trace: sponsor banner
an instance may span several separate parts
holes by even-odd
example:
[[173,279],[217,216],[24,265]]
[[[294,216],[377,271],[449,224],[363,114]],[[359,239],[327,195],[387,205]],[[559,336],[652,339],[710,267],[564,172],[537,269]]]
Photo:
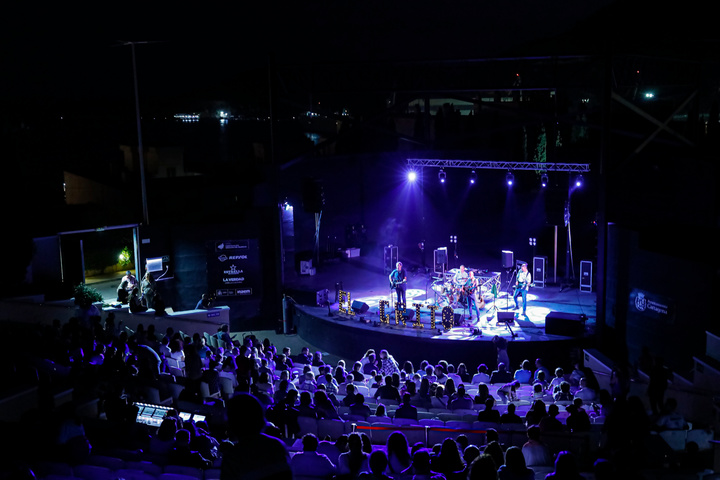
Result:
[[632,313],[657,320],[661,320],[667,323],[674,321],[675,311],[675,301],[644,290],[637,289],[633,289],[630,294],[629,303],[629,308]]
[[213,242],[209,249],[207,263],[208,284],[215,292],[218,297],[238,297],[251,298],[257,295],[259,286],[262,285],[259,252],[257,241],[253,239],[246,239],[242,240],[221,240]]

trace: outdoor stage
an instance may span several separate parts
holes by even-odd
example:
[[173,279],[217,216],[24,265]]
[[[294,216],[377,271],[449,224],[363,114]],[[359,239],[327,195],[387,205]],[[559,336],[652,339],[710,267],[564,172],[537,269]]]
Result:
[[[482,265],[468,264],[468,269],[477,270],[485,286],[483,295],[486,305],[480,312],[480,320],[468,321],[468,311],[461,306],[445,312],[445,324],[443,324],[443,300],[438,283],[438,274],[420,269],[408,275],[407,302],[411,311],[396,322],[394,308],[394,291],[390,290],[387,276],[380,261],[369,258],[358,257],[338,261],[322,267],[315,276],[299,275],[285,282],[295,284],[288,292],[294,303],[293,321],[299,336],[329,353],[345,358],[360,358],[368,348],[386,349],[400,361],[411,360],[416,366],[424,359],[434,362],[444,359],[454,363],[465,362],[473,371],[480,362],[495,368],[496,350],[491,340],[497,335],[506,339],[513,370],[523,359],[546,358],[549,364],[567,365],[569,352],[574,348],[592,346],[595,321],[595,293],[579,292],[578,287],[561,290],[560,285],[529,289],[527,316],[513,309],[512,288],[508,288],[506,272],[494,271]],[[317,294],[327,291],[329,305],[317,306]],[[503,320],[509,317],[514,321],[510,324],[498,323],[498,317]],[[496,298],[492,291],[492,283],[500,286]],[[433,325],[432,309],[436,304],[435,316]],[[388,320],[382,318],[383,308]]]

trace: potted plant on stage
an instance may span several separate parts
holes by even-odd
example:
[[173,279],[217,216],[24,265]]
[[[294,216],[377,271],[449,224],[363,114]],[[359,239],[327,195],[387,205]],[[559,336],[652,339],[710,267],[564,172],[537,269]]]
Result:
[[88,327],[90,326],[90,318],[95,316],[100,317],[103,298],[101,293],[96,288],[83,284],[79,284],[74,289],[74,302],[77,307],[76,317],[80,320],[81,324]]

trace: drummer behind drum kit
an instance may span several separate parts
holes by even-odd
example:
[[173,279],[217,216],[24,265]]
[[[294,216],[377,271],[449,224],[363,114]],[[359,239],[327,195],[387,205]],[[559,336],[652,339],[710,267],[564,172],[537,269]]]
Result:
[[[459,308],[467,308],[467,294],[463,292],[461,287],[454,284],[453,278],[459,269],[452,269],[442,275],[437,277],[432,277],[433,281],[431,288],[435,293],[435,304],[441,307],[449,306],[454,309]],[[483,292],[477,291],[473,293],[477,303],[482,297]],[[470,270],[478,274],[477,270],[467,269],[468,273]]]

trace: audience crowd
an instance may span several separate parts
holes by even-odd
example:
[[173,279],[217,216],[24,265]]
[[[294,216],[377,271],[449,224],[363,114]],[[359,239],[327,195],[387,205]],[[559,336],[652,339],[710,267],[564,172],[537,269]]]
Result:
[[[505,348],[492,369],[482,362],[473,370],[463,363],[456,366],[442,359],[415,364],[396,359],[385,349],[370,349],[360,358],[328,365],[321,354],[305,347],[296,353],[250,335],[233,339],[225,325],[216,332],[186,334],[169,328],[160,333],[153,325],[123,328],[110,312],[104,320],[92,316],[86,323],[77,318],[33,329],[21,347],[6,350],[4,368],[19,385],[30,378],[43,390],[72,385],[74,401],[56,408],[50,400],[21,421],[23,428],[6,434],[15,441],[9,449],[18,465],[43,460],[80,464],[98,452],[142,452],[146,461],[205,469],[220,468],[220,478],[306,478],[436,480],[518,479],[547,478],[581,478],[580,469],[595,469],[597,478],[629,474],[667,462],[667,456],[653,448],[649,438],[652,430],[689,428],[673,398],[663,398],[653,391],[653,413],[648,413],[639,397],[629,396],[626,386],[619,385],[611,392],[600,389],[593,373],[578,362],[555,367],[553,376],[541,359],[524,359],[512,367]],[[487,427],[484,443],[475,445],[460,431],[436,445],[410,444],[402,431],[391,432],[384,445],[373,445],[369,435],[362,430],[325,439],[302,431],[303,418],[389,424],[402,419],[419,426],[419,412],[443,412],[470,415]],[[596,427],[602,430],[602,443],[590,462],[569,451],[553,451],[542,439],[548,433],[582,434]],[[136,422],[140,402],[172,406],[156,428]],[[504,445],[498,432],[504,424],[526,432],[527,440],[522,446]],[[77,408],[83,399],[97,399],[102,422],[80,417]],[[210,414],[207,421],[191,421],[180,413],[201,411]],[[25,478],[7,463],[5,478]],[[703,470],[698,464],[678,462],[676,468]],[[520,403],[532,404],[518,415]],[[55,398],[50,393],[39,398]]]

